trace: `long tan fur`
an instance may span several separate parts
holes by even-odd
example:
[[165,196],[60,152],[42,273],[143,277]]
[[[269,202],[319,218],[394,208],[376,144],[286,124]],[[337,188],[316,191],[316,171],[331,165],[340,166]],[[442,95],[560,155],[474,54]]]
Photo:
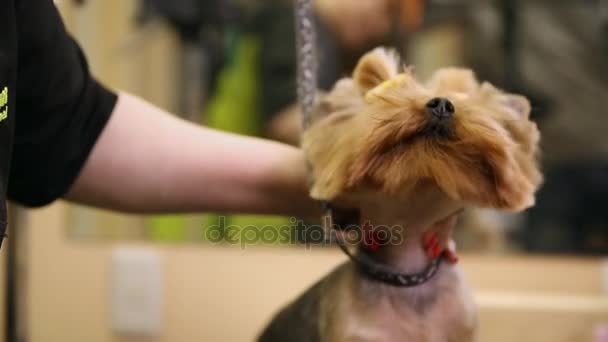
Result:
[[[399,193],[424,180],[433,181],[450,197],[476,206],[518,211],[533,205],[535,191],[542,179],[537,163],[539,134],[535,124],[529,120],[530,105],[524,97],[503,92],[487,83],[479,84],[470,70],[451,68],[438,70],[427,84],[421,84],[408,70],[397,73],[398,61],[394,54],[377,48],[362,58],[354,73],[353,79],[344,79],[322,100],[321,107],[332,113],[316,123],[304,134],[303,147],[312,166],[314,183],[310,194],[317,199],[332,200],[362,186],[371,186],[388,193]],[[420,134],[427,121],[424,109],[428,100],[438,96],[449,98],[456,108],[452,139],[447,140],[428,138]]]

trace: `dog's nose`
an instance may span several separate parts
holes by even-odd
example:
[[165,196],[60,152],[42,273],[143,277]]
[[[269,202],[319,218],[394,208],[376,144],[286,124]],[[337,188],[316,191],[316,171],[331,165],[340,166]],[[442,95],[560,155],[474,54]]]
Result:
[[427,113],[438,119],[443,120],[451,118],[454,113],[455,109],[453,104],[446,98],[437,97],[430,100],[426,105]]

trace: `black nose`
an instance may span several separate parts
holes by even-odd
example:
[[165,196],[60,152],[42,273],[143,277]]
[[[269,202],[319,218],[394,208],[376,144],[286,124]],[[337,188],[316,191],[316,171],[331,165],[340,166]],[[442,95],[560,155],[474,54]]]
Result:
[[427,112],[434,117],[441,120],[448,119],[453,115],[455,110],[453,105],[448,99],[444,98],[437,97],[432,99],[426,104]]

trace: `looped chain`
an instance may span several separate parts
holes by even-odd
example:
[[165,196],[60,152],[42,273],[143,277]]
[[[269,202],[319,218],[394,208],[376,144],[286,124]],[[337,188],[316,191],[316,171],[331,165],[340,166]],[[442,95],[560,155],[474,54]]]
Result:
[[297,87],[298,97],[302,113],[302,123],[303,129],[309,127],[317,90],[317,71],[316,36],[312,0],[295,0],[294,10],[295,14],[296,50],[297,60]]

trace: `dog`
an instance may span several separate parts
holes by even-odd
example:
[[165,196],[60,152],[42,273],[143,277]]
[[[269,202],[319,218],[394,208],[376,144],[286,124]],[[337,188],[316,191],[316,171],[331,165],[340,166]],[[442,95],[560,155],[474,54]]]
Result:
[[[358,242],[351,261],[341,265],[277,315],[259,337],[260,342],[366,341],[459,342],[475,341],[477,328],[476,309],[450,244],[450,228],[459,212],[466,207],[493,208],[508,211],[520,211],[534,205],[534,195],[542,180],[538,162],[540,135],[536,125],[529,119],[530,105],[525,97],[504,92],[487,83],[479,83],[470,70],[457,68],[438,69],[426,83],[419,82],[410,69],[401,66],[396,53],[384,48],[378,48],[362,56],[351,78],[340,79],[331,91],[320,98],[314,112],[313,123],[303,134],[302,147],[309,163],[312,198],[359,209],[361,236],[365,237]],[[373,229],[378,226],[389,227],[388,237],[374,239]]]

